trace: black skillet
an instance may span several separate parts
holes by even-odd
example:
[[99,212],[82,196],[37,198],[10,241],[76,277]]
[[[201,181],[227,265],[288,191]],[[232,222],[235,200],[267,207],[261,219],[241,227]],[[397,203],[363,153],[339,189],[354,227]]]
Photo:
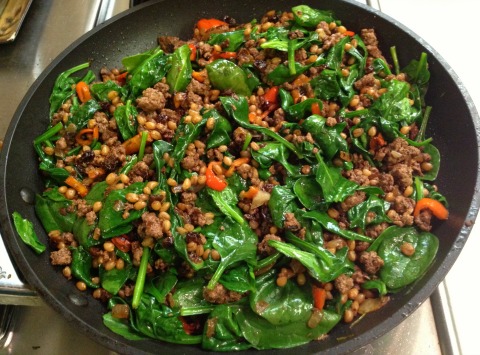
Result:
[[48,253],[38,256],[18,239],[11,220],[12,211],[17,211],[35,223],[36,232],[45,244],[47,237],[35,216],[32,202],[34,193],[42,191],[42,181],[37,172],[37,161],[32,145],[33,139],[44,131],[48,124],[48,100],[54,81],[58,74],[71,67],[89,60],[97,73],[102,66],[119,66],[122,57],[144,51],[156,45],[156,35],[176,35],[185,39],[190,38],[195,21],[202,17],[222,17],[228,14],[239,22],[249,21],[272,9],[288,10],[294,5],[305,3],[318,8],[333,10],[348,28],[355,31],[367,27],[375,28],[384,53],[388,56],[390,46],[396,45],[400,63],[405,65],[412,59],[416,59],[422,51],[427,52],[431,71],[431,82],[426,101],[433,107],[427,136],[432,136],[442,155],[442,164],[437,183],[450,202],[450,219],[435,226],[433,231],[440,239],[440,248],[434,264],[422,279],[392,297],[392,301],[379,311],[368,315],[354,326],[339,325],[325,341],[313,342],[295,350],[302,353],[331,352],[336,354],[350,352],[371,342],[399,324],[431,295],[453,264],[465,243],[478,209],[478,200],[475,195],[478,188],[478,116],[468,95],[451,69],[437,53],[413,33],[387,16],[352,1],[328,0],[317,1],[257,0],[227,1],[216,0],[204,1],[177,0],[142,4],[96,28],[72,44],[47,68],[30,89],[17,110],[6,135],[0,162],[0,215],[1,231],[9,250],[25,279],[49,304],[82,332],[107,347],[121,353],[179,353],[202,352],[195,347],[167,344],[155,341],[128,341],[116,335],[103,326],[101,315],[105,310],[101,304],[90,296],[79,291],[61,275],[61,271],[50,266]]

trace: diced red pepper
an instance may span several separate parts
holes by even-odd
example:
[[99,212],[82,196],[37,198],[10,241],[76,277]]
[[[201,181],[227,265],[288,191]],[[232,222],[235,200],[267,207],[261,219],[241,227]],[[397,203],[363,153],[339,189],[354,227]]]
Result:
[[81,81],[77,83],[75,88],[79,99],[82,103],[84,103],[92,99],[92,98],[89,87],[87,83],[83,81]]
[[123,235],[121,236],[112,238],[111,241],[117,248],[123,252],[129,252],[131,248],[131,242],[127,239],[125,235]]
[[221,191],[227,187],[227,182],[215,174],[212,167],[215,163],[218,164],[222,164],[218,162],[210,162],[206,170],[206,185],[211,188],[217,191]]
[[326,296],[326,292],[323,288],[313,285],[312,288],[314,307],[320,310],[322,310],[325,304]]
[[439,219],[445,220],[448,219],[449,213],[445,206],[437,200],[430,198],[422,198],[417,202],[413,213],[416,218],[422,210],[427,209],[431,211],[433,215]]
[[206,31],[216,27],[225,26],[229,26],[226,22],[213,18],[210,19],[202,18],[197,23],[196,27],[200,30]]

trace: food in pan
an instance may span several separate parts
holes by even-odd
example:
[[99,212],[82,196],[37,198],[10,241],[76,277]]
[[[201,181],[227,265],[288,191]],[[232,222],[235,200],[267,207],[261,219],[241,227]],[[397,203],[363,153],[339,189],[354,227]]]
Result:
[[[339,322],[354,323],[388,303],[391,294],[421,277],[433,262],[439,244],[431,225],[448,217],[447,201],[434,184],[439,168],[440,154],[425,133],[430,111],[424,100],[429,78],[427,54],[421,53],[409,63],[399,63],[394,46],[387,55],[380,50],[375,30],[346,28],[332,12],[299,5],[286,12],[272,10],[259,19],[240,25],[229,15],[222,19],[198,19],[191,40],[160,36],[158,47],[124,58],[120,68],[102,68],[98,79],[85,62],[57,76],[50,99],[50,127],[33,142],[45,180],[45,190],[36,196],[35,210],[49,236],[51,262],[82,291],[105,303],[104,325],[128,339],[152,338],[180,344],[198,344],[205,349],[220,351],[295,347],[325,337]],[[14,214],[19,234],[42,253],[30,222]]]

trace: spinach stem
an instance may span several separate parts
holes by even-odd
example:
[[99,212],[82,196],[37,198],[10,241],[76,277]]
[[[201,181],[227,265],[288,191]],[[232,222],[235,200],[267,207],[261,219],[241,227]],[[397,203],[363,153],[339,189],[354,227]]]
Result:
[[133,294],[132,307],[134,309],[138,308],[142,296],[145,283],[148,262],[150,255],[150,249],[144,246],[137,277]]
[[394,47],[393,45],[391,48],[390,46],[390,51],[392,58],[394,66],[395,73],[397,76],[400,72],[400,68],[397,54],[395,45]]
[[257,271],[262,269],[270,265],[278,260],[282,254],[279,252],[275,252],[274,254],[270,255],[267,257],[258,261],[254,269],[254,271]]
[[244,144],[243,145],[242,149],[243,151],[247,150],[248,146],[249,146],[252,139],[252,137],[251,133],[247,133]]
[[139,161],[143,160],[145,149],[146,144],[148,136],[148,131],[143,131],[141,137],[141,141],[138,156],[138,161]]
[[427,106],[425,109],[425,110],[421,124],[419,131],[415,140],[418,142],[423,141],[425,136],[425,133],[427,125],[430,115],[432,107],[431,106]]
[[295,59],[295,52],[296,40],[290,40],[288,43],[288,64],[289,72],[291,75],[295,75],[296,74]]
[[59,122],[57,124],[53,126],[45,132],[36,138],[34,140],[34,145],[38,145],[38,144],[50,139],[51,138],[57,134],[63,127],[63,123]]

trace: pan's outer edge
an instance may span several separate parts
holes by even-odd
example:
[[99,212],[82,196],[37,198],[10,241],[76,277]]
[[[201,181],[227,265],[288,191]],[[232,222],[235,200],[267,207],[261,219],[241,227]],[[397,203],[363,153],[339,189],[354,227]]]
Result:
[[[113,18],[81,37],[61,53],[46,69],[35,82],[24,97],[8,129],[0,161],[0,178],[2,192],[7,191],[8,187],[5,178],[7,166],[7,158],[10,154],[11,138],[26,105],[33,94],[49,74],[62,60],[66,55],[75,49],[78,45],[116,21],[131,14],[131,13],[156,4],[163,1],[158,1],[153,3],[146,3]],[[404,318],[413,312],[430,294],[433,290],[442,280],[438,278],[431,280],[429,288],[424,288],[411,299],[411,306],[394,314],[391,318],[373,328],[369,337],[361,337],[361,339],[351,339],[331,350],[336,353],[348,352],[352,350],[365,345],[393,328],[392,324],[397,324]],[[433,53],[435,57],[457,83],[468,106],[472,117],[476,132],[477,146],[480,139],[479,117],[472,100],[466,89],[461,83],[458,77],[438,53],[420,38],[419,42]],[[95,328],[88,327],[81,327],[84,332],[100,343],[120,352],[133,353],[139,353],[138,349],[131,348],[108,337],[99,337]],[[457,247],[450,251],[446,259],[446,267],[450,268],[458,256],[471,230],[471,225],[464,225],[461,230]],[[56,297],[40,287],[36,290],[46,299],[51,306],[61,313],[73,324],[81,320],[74,315],[66,314],[64,306],[58,303]],[[9,235],[15,235],[8,213],[8,207],[4,192],[0,201],[0,222],[2,230]],[[382,17],[410,35],[418,37],[410,30],[395,20],[386,15],[350,0],[342,1],[354,6],[364,8],[375,16]],[[479,208],[478,193],[480,182],[477,163],[477,175],[475,187],[476,194],[473,199],[468,210],[467,221],[475,221]],[[14,254],[15,260],[23,270],[28,270],[29,266],[23,254]],[[31,278],[34,270],[30,269],[31,273],[27,272],[25,276],[28,282],[35,286],[42,281]],[[7,238],[10,249],[19,250],[18,240],[14,242],[14,238]]]

